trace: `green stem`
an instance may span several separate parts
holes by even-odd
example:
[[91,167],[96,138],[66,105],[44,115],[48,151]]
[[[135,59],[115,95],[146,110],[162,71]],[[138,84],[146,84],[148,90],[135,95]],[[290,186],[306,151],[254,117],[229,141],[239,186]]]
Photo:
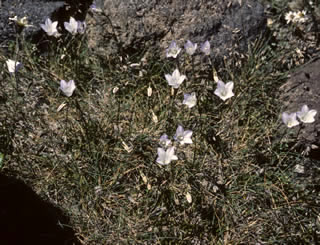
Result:
[[171,95],[171,100],[169,112],[168,111],[167,130],[168,130],[170,125],[171,119],[173,113],[174,107],[174,102],[177,94],[177,90],[179,89],[176,89],[172,88],[174,92],[173,95],[172,97]]

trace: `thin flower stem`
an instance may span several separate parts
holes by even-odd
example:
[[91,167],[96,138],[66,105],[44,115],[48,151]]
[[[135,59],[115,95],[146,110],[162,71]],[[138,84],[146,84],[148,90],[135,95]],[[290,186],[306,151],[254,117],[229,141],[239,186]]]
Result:
[[[300,124],[299,129],[296,136],[296,140],[297,142],[291,146],[289,150],[287,150],[284,157],[280,160],[278,164],[280,165],[287,157],[292,150],[298,145],[299,145],[298,138],[298,136],[300,132],[303,127],[303,125],[301,125]],[[279,141],[280,143],[284,135],[282,135],[282,137],[280,141]]]
[[[129,134],[130,136],[133,128],[135,118],[136,108],[136,99],[134,99],[134,103],[133,110],[131,110],[130,126],[129,129]],[[144,125],[143,130],[144,131],[146,125]],[[144,120],[145,122],[148,120]]]
[[146,119],[144,120],[144,124],[143,131],[145,129],[147,121],[147,117],[149,117],[149,113],[151,112],[150,97],[147,98],[147,103],[148,113],[146,113],[145,117],[146,115]]
[[120,100],[121,99],[117,98],[118,105],[117,112],[117,120],[116,124],[117,130],[118,131],[116,135],[117,141],[119,140],[120,136],[120,125],[119,127],[120,123],[120,115],[121,105]]
[[[288,130],[287,127],[284,132],[281,136],[279,140],[279,143],[281,143],[281,142],[286,134],[287,134]],[[273,146],[270,148],[273,149]],[[278,128],[279,128],[279,127],[278,126]],[[278,129],[277,130],[278,132]]]
[[300,133],[302,128],[303,128],[303,124],[300,124],[299,127],[296,137],[296,140],[298,140],[298,137]]
[[[15,59],[14,57],[15,63],[16,61],[17,62],[19,55],[19,37],[20,37],[19,33],[17,33],[16,38],[15,55]],[[14,81],[15,83],[16,95],[18,98],[19,94],[19,90],[18,92],[19,89],[17,76],[16,67],[16,63],[15,64],[15,70],[13,74]],[[17,27],[15,28],[17,29]],[[17,31],[19,30],[15,30]]]
[[174,101],[175,101],[178,89],[171,88],[173,89],[173,95],[171,97],[170,109],[167,111],[169,111],[168,115],[167,126],[167,130],[168,130],[171,124],[170,125],[171,120],[172,122],[171,117],[173,113],[174,107]]
[[[202,110],[199,109],[201,101],[200,98],[201,98],[201,94],[199,91],[198,99],[199,97],[198,101],[198,105],[199,117],[200,130],[199,131],[201,135],[202,132],[202,125],[203,127],[202,118]],[[195,136],[194,141],[194,151],[193,160],[193,164],[195,164],[197,153],[197,139]]]
[[82,38],[79,42],[79,44],[76,51],[76,71],[77,73],[75,74],[80,74],[80,68],[81,62],[81,58],[79,58],[80,56],[80,52],[81,48]]
[[[195,164],[197,153],[197,137],[194,137],[194,149],[193,160],[193,164]],[[201,111],[200,113],[200,118],[199,116],[200,126],[200,132],[202,132],[201,128],[202,130],[201,115]]]
[[69,122],[69,106],[67,102],[66,111],[65,123],[66,127],[64,132],[64,136],[69,130],[70,127],[71,129]]

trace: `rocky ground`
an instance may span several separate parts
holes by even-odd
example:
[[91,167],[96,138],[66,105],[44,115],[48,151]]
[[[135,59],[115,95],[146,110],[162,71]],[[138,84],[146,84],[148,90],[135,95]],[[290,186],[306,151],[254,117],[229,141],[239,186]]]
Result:
[[[92,1],[3,0],[0,11],[0,87],[0,194],[6,198],[0,204],[0,237],[11,239],[10,245],[32,240],[34,244],[49,244],[53,236],[59,236],[67,244],[190,244],[209,244],[213,241],[222,244],[316,244],[320,239],[319,180],[319,76],[319,2],[260,0],[209,1],[191,0],[187,6],[182,0],[136,1],[97,0],[97,9],[89,8]],[[192,144],[178,145],[172,137],[178,159],[165,166],[157,164],[159,137],[165,133],[173,137],[179,124],[192,132]],[[282,112],[297,112],[304,105],[316,110],[315,122],[288,128],[281,120]],[[234,96],[223,102],[215,93],[217,79],[234,82]],[[71,17],[88,23],[86,33],[71,35],[62,24]],[[48,17],[58,22],[59,38],[50,37],[38,26]],[[165,77],[177,69],[187,77],[179,89],[170,88]],[[26,16],[33,27],[28,28],[19,36],[14,22],[7,19],[16,15],[20,18]],[[59,86],[62,80],[75,80],[76,88],[72,96],[67,98]],[[174,39],[182,49],[177,58],[166,58],[166,50]],[[5,62],[10,58],[20,60],[23,65],[15,74],[9,72]],[[197,94],[196,107],[188,108],[183,102],[184,94],[192,92]],[[188,39],[199,45],[195,54],[190,58],[182,47]],[[210,44],[210,55],[204,55],[199,46],[208,40]],[[287,16],[290,11],[300,13],[296,19]],[[17,229],[21,237],[12,237]]]

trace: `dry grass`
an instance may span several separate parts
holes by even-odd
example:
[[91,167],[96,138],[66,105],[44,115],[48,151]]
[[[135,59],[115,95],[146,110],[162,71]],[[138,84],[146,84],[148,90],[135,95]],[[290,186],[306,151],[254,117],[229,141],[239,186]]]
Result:
[[[218,77],[225,81],[231,80],[235,82],[234,96],[225,103],[212,93],[216,87],[213,77],[213,69],[207,64],[203,64],[205,72],[194,74],[187,56],[181,57],[180,68],[190,78],[172,95],[171,90],[164,78],[164,74],[173,72],[175,61],[160,60],[160,53],[144,58],[145,52],[132,57],[122,56],[101,60],[87,51],[85,38],[72,40],[68,49],[64,50],[53,43],[48,54],[39,56],[29,43],[24,43],[18,54],[24,68],[18,72],[15,78],[4,69],[2,73],[0,99],[0,152],[5,154],[1,171],[23,179],[44,198],[62,208],[71,217],[74,228],[83,244],[317,244],[319,240],[319,173],[302,177],[293,172],[294,166],[301,161],[308,161],[300,153],[290,148],[294,136],[282,137],[280,127],[281,102],[277,98],[278,87],[287,79],[287,71],[299,63],[290,50],[295,42],[303,43],[297,36],[289,42],[279,35],[270,40],[267,34],[250,45],[248,53],[242,57],[233,57],[217,70]],[[178,125],[193,131],[193,144],[177,148],[178,160],[163,168],[155,162],[160,136],[164,133],[173,136]],[[284,7],[270,2],[273,12],[270,16],[274,22],[272,31],[286,29],[283,19]],[[77,88],[73,96],[68,99],[58,90],[60,79],[75,79]],[[181,104],[184,92],[197,92],[198,104],[191,110]],[[1,63],[15,55],[14,47],[1,57]],[[153,89],[152,97],[146,96],[149,85]],[[191,194],[192,202],[187,201],[186,195]],[[129,66],[138,62],[140,66]],[[63,109],[56,111],[64,103]],[[113,93],[115,87],[120,89]]]

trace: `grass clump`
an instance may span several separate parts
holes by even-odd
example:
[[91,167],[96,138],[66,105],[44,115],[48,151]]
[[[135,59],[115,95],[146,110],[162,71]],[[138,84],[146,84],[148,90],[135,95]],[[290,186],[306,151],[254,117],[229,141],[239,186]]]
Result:
[[[13,43],[13,49],[0,57],[2,63],[15,54],[24,67],[12,75],[3,69],[0,115],[0,150],[5,156],[1,165],[1,171],[19,176],[30,185],[44,198],[61,207],[71,218],[82,244],[254,244],[305,244],[316,243],[319,236],[319,197],[316,191],[319,187],[315,181],[320,178],[314,174],[309,182],[294,172],[294,166],[305,159],[291,144],[294,136],[283,137],[279,134],[281,103],[277,98],[278,89],[287,78],[288,69],[294,64],[293,57],[284,63],[287,53],[279,36],[280,44],[275,46],[272,40],[263,35],[249,46],[248,53],[241,57],[231,57],[220,67],[213,68],[208,57],[200,64],[201,72],[191,66],[191,57],[181,52],[179,62],[173,58],[166,60],[160,58],[162,50],[149,56],[142,52],[130,57],[124,55],[102,59],[92,54],[86,47],[85,35],[71,36],[65,46],[55,41],[45,55],[38,55],[32,44],[25,42],[19,52],[15,52],[17,43]],[[178,159],[165,166],[156,163],[160,137],[166,133],[173,142]],[[234,82],[234,96],[223,102],[215,93],[217,79]],[[188,78],[176,89],[169,87],[164,74],[171,74],[176,67]],[[192,144],[180,145],[173,137],[179,125],[192,132]],[[76,89],[72,96],[66,98],[58,88],[61,79],[75,81]],[[191,109],[182,103],[184,93],[196,92],[197,104]],[[272,17],[275,25],[281,25],[282,9],[272,7],[275,12]],[[151,87],[152,95],[147,95]]]

